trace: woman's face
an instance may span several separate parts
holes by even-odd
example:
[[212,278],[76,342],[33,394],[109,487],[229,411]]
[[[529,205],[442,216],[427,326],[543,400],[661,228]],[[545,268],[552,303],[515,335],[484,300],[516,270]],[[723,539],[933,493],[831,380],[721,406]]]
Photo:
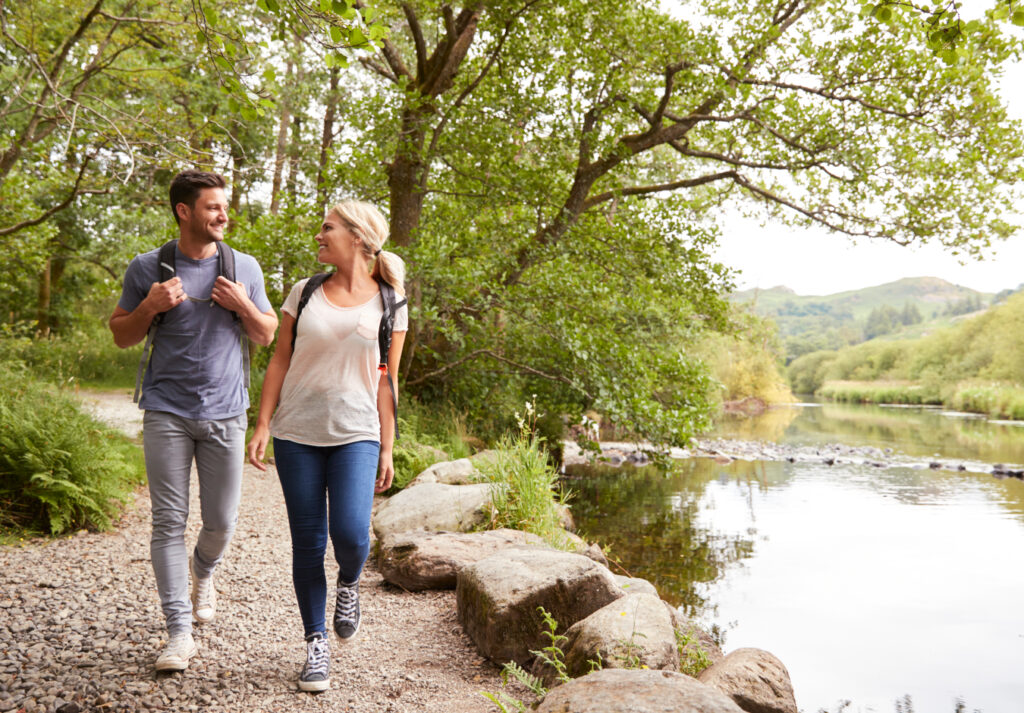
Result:
[[326,215],[322,224],[320,231],[315,238],[318,244],[318,262],[337,265],[350,260],[358,252],[359,238],[348,229],[336,213],[331,212]]

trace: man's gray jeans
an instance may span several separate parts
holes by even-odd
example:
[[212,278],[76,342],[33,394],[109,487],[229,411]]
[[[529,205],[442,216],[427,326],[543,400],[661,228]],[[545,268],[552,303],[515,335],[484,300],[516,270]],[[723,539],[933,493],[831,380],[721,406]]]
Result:
[[241,491],[245,431],[247,423],[245,414],[218,421],[192,420],[162,411],[145,411],[143,426],[145,459],[152,506],[151,557],[163,612],[170,635],[191,631],[192,623],[187,550],[184,537],[189,509],[189,489],[191,465],[194,458],[197,467],[202,525],[194,552],[195,569],[200,577],[209,576],[220,561],[230,541],[235,528]]

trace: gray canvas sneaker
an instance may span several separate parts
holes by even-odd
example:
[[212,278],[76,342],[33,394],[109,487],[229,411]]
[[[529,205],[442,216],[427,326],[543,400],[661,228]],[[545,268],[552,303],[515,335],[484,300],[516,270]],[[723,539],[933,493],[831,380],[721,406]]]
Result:
[[347,643],[355,639],[359,629],[360,622],[359,589],[358,581],[350,584],[343,583],[339,576],[336,592],[336,605],[333,620],[334,629],[341,643]]
[[306,661],[299,675],[298,686],[301,691],[318,692],[327,690],[330,684],[329,675],[330,657],[329,644],[323,633],[315,632],[306,638],[307,646],[307,656]]

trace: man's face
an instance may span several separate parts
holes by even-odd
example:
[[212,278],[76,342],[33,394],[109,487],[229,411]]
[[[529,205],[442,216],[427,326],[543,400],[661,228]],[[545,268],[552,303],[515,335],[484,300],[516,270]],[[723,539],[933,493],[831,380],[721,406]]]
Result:
[[222,241],[224,237],[224,230],[228,222],[227,209],[228,205],[224,190],[220,188],[205,188],[200,191],[193,208],[189,210],[187,205],[179,204],[179,215],[190,233],[195,236],[204,238],[210,241]]

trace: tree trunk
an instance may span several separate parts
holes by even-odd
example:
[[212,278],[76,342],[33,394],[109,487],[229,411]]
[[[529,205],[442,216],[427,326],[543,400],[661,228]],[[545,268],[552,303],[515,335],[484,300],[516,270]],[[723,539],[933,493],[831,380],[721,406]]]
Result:
[[228,215],[229,219],[227,229],[228,233],[233,233],[237,225],[237,215],[240,209],[242,192],[243,170],[245,162],[243,149],[238,145],[238,136],[241,128],[237,122],[232,122],[232,132],[235,138],[230,143],[231,148],[232,168],[231,194]]
[[289,197],[294,198],[297,192],[299,171],[299,162],[301,154],[301,140],[302,116],[294,116],[291,129],[291,138],[288,150],[288,173],[286,181],[286,191]]
[[[287,140],[291,114],[287,100],[282,99],[280,106],[281,112],[276,144],[270,211],[271,215],[278,215],[280,202],[280,193],[287,148]],[[293,73],[293,63],[289,60],[286,66],[286,75],[290,80]]]
[[339,98],[338,86],[339,84],[340,70],[339,66],[333,66],[330,71],[330,83],[329,90],[326,100],[326,109],[324,118],[317,178],[317,202],[320,214],[325,212],[328,192],[326,182],[327,163],[329,150],[333,142],[334,126]]
[[423,157],[427,118],[421,110],[407,108],[403,113],[401,139],[393,160],[387,167],[391,214],[390,239],[397,246],[408,246],[412,241],[412,236],[420,221],[423,208],[427,169]]
[[51,258],[47,258],[39,277],[36,311],[36,316],[37,322],[36,333],[37,337],[48,337],[50,333],[49,317],[51,302]]

